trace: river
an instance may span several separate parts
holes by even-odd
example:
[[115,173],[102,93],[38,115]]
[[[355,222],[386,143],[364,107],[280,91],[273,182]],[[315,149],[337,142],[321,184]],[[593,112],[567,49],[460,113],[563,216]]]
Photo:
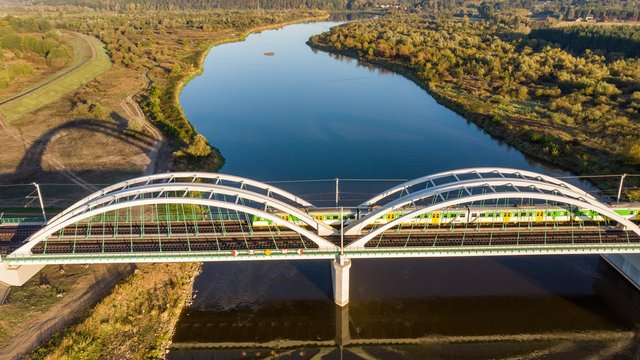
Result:
[[[333,305],[329,262],[206,263],[194,286],[194,303],[183,312],[173,340],[175,348],[168,356],[173,359],[268,357],[274,355],[284,358],[420,358],[431,357],[466,359],[544,355],[555,359],[602,352],[629,354],[633,349],[630,314],[620,308],[640,304],[634,291],[597,256],[548,256],[421,259],[355,260],[351,270],[351,304],[344,310]],[[336,22],[313,22],[250,35],[245,41],[217,46],[206,57],[203,73],[187,84],[179,98],[186,114],[199,132],[221,151],[226,160],[223,172],[266,181],[345,178],[408,179],[448,169],[484,166],[501,166],[527,169],[558,176],[569,174],[543,166],[494,138],[437,102],[419,86],[399,75],[347,58],[313,50],[305,44],[309,37],[327,30]],[[334,200],[334,181],[277,184],[302,194],[318,205],[330,205]],[[383,189],[396,180],[373,182],[342,180],[341,199],[346,205]]]

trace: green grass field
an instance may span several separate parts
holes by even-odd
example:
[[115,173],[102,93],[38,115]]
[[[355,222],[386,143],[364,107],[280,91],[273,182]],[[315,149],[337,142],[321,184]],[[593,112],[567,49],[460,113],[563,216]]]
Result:
[[96,38],[76,33],[73,40],[74,50],[74,64],[64,69],[30,89],[23,91],[21,95],[8,102],[0,105],[0,112],[10,123],[42,107],[58,100],[71,91],[92,80],[107,70],[111,67],[111,61],[102,43]]

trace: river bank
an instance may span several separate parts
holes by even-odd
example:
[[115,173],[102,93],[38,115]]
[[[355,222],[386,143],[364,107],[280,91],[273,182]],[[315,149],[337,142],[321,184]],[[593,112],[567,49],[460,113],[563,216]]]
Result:
[[192,283],[199,272],[200,264],[194,263],[169,263],[167,264],[139,264],[133,274],[116,286],[113,291],[89,312],[86,318],[75,325],[56,334],[31,356],[35,359],[55,359],[78,358],[86,359],[163,358],[173,333],[174,326],[184,306],[191,296]]
[[255,27],[235,33],[230,30],[219,38],[202,44],[199,50],[188,56],[186,60],[192,70],[176,76],[168,76],[163,86],[151,88],[142,98],[142,107],[148,117],[155,120],[176,150],[173,154],[172,159],[173,164],[170,168],[178,171],[196,169],[203,171],[217,171],[224,166],[225,159],[218,148],[206,142],[206,148],[202,150],[203,144],[194,145],[194,139],[200,138],[198,133],[185,115],[179,100],[180,95],[185,85],[202,73],[205,59],[213,47],[224,44],[244,41],[251,34],[280,28],[290,25],[327,19],[330,15],[323,11],[315,11],[312,15],[288,21],[267,25]]
[[[640,168],[629,163],[628,159],[607,149],[597,147],[587,141],[579,140],[571,126],[545,126],[537,121],[518,114],[496,111],[502,105],[476,98],[454,84],[440,84],[430,81],[419,73],[416,68],[405,65],[402,61],[394,58],[384,58],[351,48],[338,47],[326,42],[321,35],[310,39],[307,43],[312,48],[329,53],[355,59],[361,62],[389,70],[410,80],[428,93],[440,104],[454,111],[495,138],[512,146],[533,159],[549,167],[553,167],[581,175],[636,173],[640,172]],[[620,181],[619,177],[588,178],[591,183],[612,196]],[[626,185],[638,185],[633,180]]]

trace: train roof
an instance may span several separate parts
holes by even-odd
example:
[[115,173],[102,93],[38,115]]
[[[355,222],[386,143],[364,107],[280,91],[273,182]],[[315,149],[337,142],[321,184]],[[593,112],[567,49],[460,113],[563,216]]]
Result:
[[620,209],[633,208],[633,209],[640,208],[640,202],[623,202],[619,203],[609,203],[608,205],[612,208],[616,209]]

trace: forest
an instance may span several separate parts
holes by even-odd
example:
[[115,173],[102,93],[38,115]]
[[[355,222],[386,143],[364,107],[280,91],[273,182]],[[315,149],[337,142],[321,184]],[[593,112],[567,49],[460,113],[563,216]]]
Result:
[[69,5],[100,10],[117,11],[148,10],[200,10],[223,9],[300,9],[353,10],[373,9],[383,5],[394,5],[407,10],[424,12],[437,16],[467,15],[489,18],[500,12],[523,9],[529,12],[535,17],[542,17],[550,16],[559,19],[574,19],[592,16],[599,20],[612,20],[637,21],[640,15],[640,0],[556,0],[552,1],[532,0],[486,0],[482,1],[466,0],[156,0],[35,0],[29,3],[59,6]]
[[640,164],[640,59],[612,57],[587,49],[580,55],[573,54],[546,40],[528,37],[528,25],[520,21],[474,21],[434,20],[412,15],[397,15],[392,17],[346,24],[309,40],[313,46],[347,54],[403,72],[431,91],[437,99],[478,123],[484,128],[529,153],[580,172],[600,173],[623,170]]
[[36,3],[50,5],[71,5],[90,8],[100,10],[117,11],[138,10],[202,10],[225,9],[297,9],[301,8],[312,9],[322,8],[325,9],[338,9],[342,10],[347,9],[349,4],[353,0],[183,0],[117,0],[113,1],[109,0],[41,0]]
[[529,38],[534,39],[541,39],[558,44],[563,48],[578,53],[583,53],[587,50],[597,51],[599,50],[605,53],[618,53],[630,57],[640,57],[640,27],[630,26],[615,26],[611,27],[595,26],[570,26],[572,27],[557,28],[535,29],[529,34]]
[[478,10],[478,16],[485,18],[491,18],[497,14],[516,9],[524,9],[529,11],[533,18],[541,18],[551,17],[560,20],[567,20],[572,21],[580,18],[584,20],[588,17],[592,17],[598,21],[611,21],[615,20],[628,21],[637,21],[640,15],[640,0],[576,0],[554,1],[516,0],[484,0],[477,6]]
[[6,88],[16,79],[39,72],[43,72],[64,66],[70,63],[72,59],[72,53],[64,43],[59,33],[52,30],[51,24],[44,19],[24,18],[8,16],[0,19],[0,89]]

